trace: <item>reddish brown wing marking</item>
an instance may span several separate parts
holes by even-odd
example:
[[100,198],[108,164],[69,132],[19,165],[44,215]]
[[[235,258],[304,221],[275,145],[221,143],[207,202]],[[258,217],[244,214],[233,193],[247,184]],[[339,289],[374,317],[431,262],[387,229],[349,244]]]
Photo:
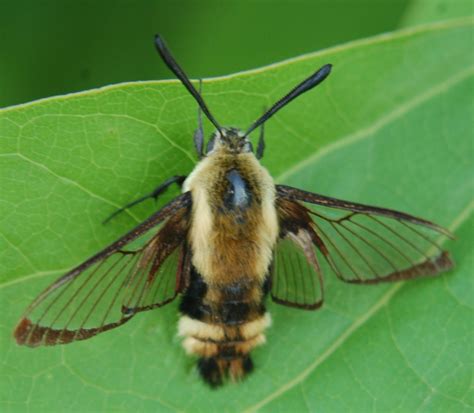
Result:
[[190,193],[184,193],[176,198],[130,232],[91,258],[61,277],[42,292],[28,308],[14,331],[14,335],[18,343],[30,346],[64,344],[77,340],[83,340],[126,323],[138,312],[165,305],[175,298],[189,271],[187,255],[186,239],[191,201]]
[[311,226],[311,218],[306,208],[295,202],[279,198],[277,204],[280,228],[280,239],[275,250],[272,277],[272,299],[277,303],[293,307],[310,310],[315,310],[323,304],[323,281],[319,264],[314,249],[314,244],[324,247]]
[[431,222],[397,211],[339,200],[285,186],[277,185],[278,199],[300,203],[306,203],[305,211],[312,216],[311,226],[317,235],[315,244],[339,278],[349,283],[370,284],[382,282],[404,280],[422,276],[435,275],[452,268],[453,264],[447,251],[442,250],[438,242],[441,237],[453,237],[448,231]]

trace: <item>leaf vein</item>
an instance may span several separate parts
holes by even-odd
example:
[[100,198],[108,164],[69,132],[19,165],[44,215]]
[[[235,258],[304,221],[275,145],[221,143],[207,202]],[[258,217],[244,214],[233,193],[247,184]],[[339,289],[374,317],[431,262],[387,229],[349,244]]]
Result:
[[[39,162],[35,161],[28,157],[20,153],[17,153],[16,156],[47,172],[53,176],[65,182],[74,186],[96,199],[98,199],[105,203],[118,209],[122,206],[101,196],[89,190],[79,183],[69,178],[60,175],[49,168],[45,165]],[[128,210],[124,211],[137,222],[140,222],[140,219],[134,214]]]
[[275,178],[275,181],[280,182],[284,181],[305,167],[318,161],[322,158],[342,148],[367,139],[387,125],[401,118],[411,110],[431,99],[436,97],[441,94],[445,93],[458,84],[467,79],[474,74],[474,65],[467,69],[457,73],[446,80],[429,89],[425,92],[403,103],[390,112],[380,117],[370,125],[343,137],[333,143],[326,146],[308,157],[297,163]]

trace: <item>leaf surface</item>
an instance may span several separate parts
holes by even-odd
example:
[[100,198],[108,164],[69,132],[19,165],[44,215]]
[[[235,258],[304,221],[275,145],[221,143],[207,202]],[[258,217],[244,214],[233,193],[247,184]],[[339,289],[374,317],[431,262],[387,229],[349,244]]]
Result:
[[456,270],[437,278],[373,287],[347,285],[326,276],[326,306],[317,312],[305,312],[269,304],[275,322],[268,332],[268,344],[255,351],[256,370],[245,382],[212,391],[199,381],[191,358],[186,357],[176,338],[177,305],[144,314],[119,329],[90,340],[63,347],[30,349],[14,345],[11,332],[25,307],[48,283],[121,235],[158,208],[151,200],[104,226],[100,222],[120,206],[148,192],[171,175],[189,173],[196,163],[191,136],[196,125],[196,105],[177,81],[124,84],[35,102],[0,111],[0,226],[0,298],[4,312],[1,323],[1,360],[0,407],[3,412],[16,411],[213,411],[472,411],[474,401],[472,389],[473,341],[472,223],[473,89],[472,20],[464,19],[420,27],[347,44],[252,71],[203,82],[204,96],[215,117],[223,124],[245,128],[267,107],[322,64],[333,63],[334,71],[322,86],[292,103],[266,124],[267,149],[263,162],[278,182],[335,197],[402,210],[432,220],[455,231],[458,240],[447,245],[457,264]]
[[473,16],[474,12],[473,4],[471,0],[414,0],[409,3],[401,20],[400,26],[405,27],[432,22],[470,16]]

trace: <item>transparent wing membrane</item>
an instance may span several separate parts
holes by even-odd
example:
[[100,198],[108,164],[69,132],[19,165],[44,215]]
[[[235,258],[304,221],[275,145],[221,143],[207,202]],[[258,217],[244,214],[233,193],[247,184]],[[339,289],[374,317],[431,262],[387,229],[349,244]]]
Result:
[[306,309],[316,309],[323,303],[323,289],[321,273],[316,258],[310,239],[309,240],[309,245],[305,245],[306,250],[301,247],[295,239],[294,233],[279,241],[274,256],[274,265],[271,296],[274,301],[285,305]]
[[176,249],[162,262],[155,257],[141,267],[138,263],[127,286],[122,307],[122,311],[127,313],[129,312],[133,313],[150,309],[166,304],[176,297],[177,291],[177,282],[179,266],[179,261],[183,247]]
[[357,213],[337,210],[311,205],[310,208],[314,223],[314,228],[324,243],[328,251],[325,255],[331,267],[339,278],[345,281],[355,283],[375,283],[383,281],[393,281],[414,278],[420,276],[433,275],[450,268],[452,264],[447,253],[439,246],[439,242],[446,236],[432,228],[426,227],[402,220],[373,215],[366,213]]
[[[452,268],[453,264],[448,253],[441,248],[441,244],[447,238],[453,238],[449,232],[433,223],[401,212],[339,200],[284,186],[277,186],[278,206],[283,242],[291,235],[295,239],[305,233],[310,237],[312,246],[324,257],[335,274],[342,280],[350,283],[369,284],[410,279],[423,276],[432,276]],[[290,259],[295,253],[280,254],[279,247],[275,258],[274,281],[274,289],[277,300],[303,303],[311,293],[308,286],[315,275],[301,270],[302,263],[295,258]],[[306,287],[300,279],[300,274],[306,274]],[[319,267],[312,267],[316,274],[320,274]],[[300,240],[297,244],[304,245],[309,244]],[[300,257],[311,257],[307,252]]]
[[[15,336],[19,344],[25,344],[30,346],[64,344],[76,340],[86,339],[100,333],[122,325],[138,312],[161,306],[171,301],[177,294],[176,280],[183,274],[177,274],[180,257],[184,256],[186,223],[185,207],[177,211],[172,209],[161,219],[151,225],[145,225],[147,221],[121,239],[59,279],[45,290],[31,305],[15,330]],[[160,222],[169,217],[165,223]]]

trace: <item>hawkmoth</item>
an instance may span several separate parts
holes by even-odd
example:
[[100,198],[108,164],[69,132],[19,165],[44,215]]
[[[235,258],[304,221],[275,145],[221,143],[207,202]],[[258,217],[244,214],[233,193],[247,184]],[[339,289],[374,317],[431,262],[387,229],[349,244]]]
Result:
[[[265,152],[264,123],[292,100],[323,82],[331,72],[331,64],[324,65],[274,104],[246,130],[221,126],[212,115],[202,97],[173,57],[160,36],[156,36],[155,45],[164,62],[193,96],[199,106],[198,127],[194,135],[194,143],[200,162],[188,176],[172,176],[149,194],[116,211],[111,217],[148,198],[157,198],[173,184],[181,185],[182,193],[124,236],[61,277],[42,292],[26,310],[14,332],[17,343],[29,346],[65,344],[89,338],[127,323],[138,313],[161,307],[180,297],[178,332],[188,353],[198,356],[198,370],[205,381],[215,387],[228,379],[239,380],[252,370],[251,350],[265,341],[264,331],[272,322],[264,304],[268,295],[275,303],[306,310],[317,310],[324,301],[323,277],[320,261],[325,260],[330,271],[342,281],[355,284],[373,284],[438,274],[451,268],[453,264],[448,252],[440,247],[438,239],[442,236],[452,237],[448,231],[431,222],[402,212],[340,200],[283,185],[276,185],[268,172],[259,162]],[[204,149],[203,112],[216,129]],[[255,151],[249,135],[258,129],[260,134]]]

